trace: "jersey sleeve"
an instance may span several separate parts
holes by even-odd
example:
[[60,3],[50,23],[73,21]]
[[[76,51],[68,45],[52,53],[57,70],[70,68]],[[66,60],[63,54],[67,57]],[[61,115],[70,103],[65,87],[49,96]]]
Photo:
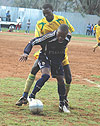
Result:
[[39,37],[32,39],[26,46],[24,49],[24,53],[28,54],[28,56],[31,51],[33,46],[35,45],[39,45],[43,42],[40,43],[40,41]]
[[37,22],[35,29],[35,37],[40,37],[41,35],[41,30]]
[[55,31],[53,34],[51,33],[46,34],[40,37],[37,37],[31,40],[27,45],[24,50],[24,54],[25,53],[29,55],[29,54],[31,51],[33,46],[36,45],[40,45],[40,46],[44,45],[50,40],[51,40],[53,35],[55,35]]
[[71,32],[71,33],[75,31],[74,27],[71,25],[69,21],[65,18],[65,22],[66,24],[69,28],[69,32]]
[[96,26],[94,26],[93,30],[95,31],[96,30]]

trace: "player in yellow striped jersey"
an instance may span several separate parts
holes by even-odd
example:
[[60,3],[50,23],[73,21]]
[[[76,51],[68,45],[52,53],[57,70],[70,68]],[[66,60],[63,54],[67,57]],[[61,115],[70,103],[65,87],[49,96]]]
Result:
[[[60,16],[53,14],[53,8],[51,4],[44,4],[43,7],[42,11],[43,11],[44,18],[38,21],[36,25],[35,33],[35,37],[38,37],[52,31],[57,30],[58,27],[62,24],[67,24],[68,27],[70,32],[74,32],[74,28],[73,27],[69,22],[67,19],[62,16]],[[30,73],[26,81],[26,82],[23,95],[16,103],[16,105],[21,106],[22,104],[26,104],[27,103],[27,99],[29,91],[34,81],[36,74],[39,70],[38,61],[38,59],[37,59],[34,64]],[[63,63],[64,73],[65,73],[66,87],[66,105],[67,103],[67,96],[70,88],[70,84],[72,80],[71,72],[70,70],[68,58],[67,53],[67,49],[69,48],[66,48],[65,57],[62,63]],[[38,57],[39,50],[38,53],[35,53],[36,57]]]
[[99,45],[100,47],[100,20],[99,20],[97,25],[94,26],[94,29],[93,29],[96,34],[96,39],[98,43],[94,46],[93,51],[94,53],[96,49]]

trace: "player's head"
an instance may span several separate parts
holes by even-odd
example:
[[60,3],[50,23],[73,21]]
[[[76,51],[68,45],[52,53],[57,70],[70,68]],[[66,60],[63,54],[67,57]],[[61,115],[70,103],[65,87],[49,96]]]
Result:
[[52,5],[48,3],[49,4],[44,4],[42,8],[43,12],[43,14],[46,18],[47,21],[52,21],[54,17],[53,14],[53,9]]
[[57,30],[57,35],[56,33],[57,37],[59,43],[63,43],[63,41],[66,37],[68,33],[68,26],[65,24],[61,24]]
[[100,21],[99,19],[98,24],[100,27]]

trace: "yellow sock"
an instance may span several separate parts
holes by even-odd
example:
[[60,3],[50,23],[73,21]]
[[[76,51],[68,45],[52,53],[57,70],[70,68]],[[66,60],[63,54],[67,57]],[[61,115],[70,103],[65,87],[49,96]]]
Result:
[[29,91],[35,79],[35,76],[33,74],[29,74],[29,75],[26,81],[24,91],[25,92],[29,93]]

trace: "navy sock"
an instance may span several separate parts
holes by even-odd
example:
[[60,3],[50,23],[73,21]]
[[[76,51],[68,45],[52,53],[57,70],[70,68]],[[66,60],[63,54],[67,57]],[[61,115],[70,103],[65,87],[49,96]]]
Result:
[[[50,77],[48,74],[43,74],[41,78],[37,81],[34,88],[32,92],[32,95],[34,95],[41,89],[44,84]],[[30,94],[30,96],[31,96],[31,95]]]
[[28,93],[26,92],[24,92],[23,95],[23,97],[27,98],[28,97]]
[[64,102],[65,98],[65,84],[58,84],[58,88],[59,100],[60,102]]

